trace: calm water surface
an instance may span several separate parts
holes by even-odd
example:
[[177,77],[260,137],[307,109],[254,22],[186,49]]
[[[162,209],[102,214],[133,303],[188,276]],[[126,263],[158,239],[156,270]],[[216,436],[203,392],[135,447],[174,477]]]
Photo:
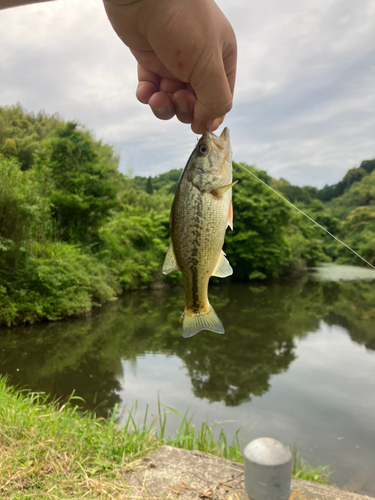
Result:
[[[239,284],[210,288],[210,299],[227,329],[224,336],[206,332],[189,339],[183,339],[178,321],[184,301],[182,288],[132,293],[84,318],[19,328],[0,330],[0,373],[11,375],[11,382],[56,395],[69,395],[73,391],[86,400],[86,406],[106,415],[117,402],[120,406],[120,420],[126,419],[127,411],[137,402],[140,421],[148,403],[152,414],[157,414],[157,398],[159,393],[161,402],[184,413],[189,406],[196,425],[208,417],[208,422],[229,421],[223,425],[230,442],[239,426],[241,445],[260,436],[275,437],[292,448],[296,447],[309,463],[331,464],[335,471],[331,478],[333,483],[375,496],[375,282],[371,280],[375,272],[332,266],[290,282],[259,285]],[[168,417],[167,434],[173,435],[181,420],[171,413]]]

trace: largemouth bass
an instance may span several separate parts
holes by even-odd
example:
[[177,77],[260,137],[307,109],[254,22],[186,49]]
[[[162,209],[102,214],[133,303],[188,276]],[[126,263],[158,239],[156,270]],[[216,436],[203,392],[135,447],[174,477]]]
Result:
[[204,133],[193,151],[181,176],[172,206],[170,222],[171,242],[162,269],[163,274],[168,274],[176,270],[181,270],[186,299],[183,316],[183,337],[188,338],[203,330],[208,330],[222,334],[226,331],[208,300],[208,285],[210,276],[225,277],[231,275],[233,271],[222,250],[226,229],[228,225],[233,229],[232,188],[232,167],[229,131],[226,127],[219,137],[208,130]]

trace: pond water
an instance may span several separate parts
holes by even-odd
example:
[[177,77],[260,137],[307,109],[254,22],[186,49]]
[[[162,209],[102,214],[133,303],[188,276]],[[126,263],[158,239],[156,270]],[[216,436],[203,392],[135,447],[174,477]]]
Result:
[[[178,320],[184,305],[183,290],[179,288],[129,293],[117,301],[95,310],[89,317],[0,330],[0,373],[11,375],[11,382],[59,396],[66,396],[74,392],[86,400],[86,406],[105,416],[118,402],[120,421],[126,420],[127,412],[137,402],[140,422],[149,403],[150,413],[156,415],[158,394],[162,403],[184,413],[188,409],[197,427],[206,418],[210,424],[222,421],[228,440],[232,440],[238,427],[241,446],[260,436],[274,437],[298,451],[310,463],[330,464],[335,472],[330,478],[332,483],[375,496],[375,302],[374,271],[364,272],[344,266],[325,266],[320,270],[292,280],[261,284],[229,284],[209,289],[210,300],[226,328],[225,336],[205,331],[190,339],[182,339]],[[177,414],[167,416],[167,435],[173,435],[181,422]]]

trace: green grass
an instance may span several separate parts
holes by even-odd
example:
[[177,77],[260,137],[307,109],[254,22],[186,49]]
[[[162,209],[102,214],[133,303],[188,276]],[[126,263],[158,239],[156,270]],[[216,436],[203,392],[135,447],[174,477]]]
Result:
[[[177,414],[181,417],[181,424],[174,439],[170,439],[166,440],[166,444],[180,448],[191,450],[197,450],[208,453],[240,463],[243,463],[240,443],[238,438],[239,428],[237,431],[234,439],[232,445],[228,445],[223,427],[220,431],[219,437],[215,437],[214,429],[224,422],[220,422],[211,427],[204,421],[198,430],[192,422],[193,416],[187,419],[188,411],[183,415],[174,409],[162,404],[158,401],[160,420],[159,418],[160,431],[158,436],[164,439],[166,419],[166,412],[161,413],[161,407],[166,408],[169,412]],[[310,481],[322,484],[329,484],[328,478],[332,473],[329,466],[322,466],[318,464],[313,466],[299,456],[299,453],[295,450],[293,455],[292,474],[293,477]]]
[[[242,455],[240,449],[240,444],[238,438],[239,428],[237,431],[232,445],[228,444],[223,427],[221,430],[218,437],[215,436],[215,429],[224,422],[220,422],[210,427],[205,420],[198,429],[192,422],[193,416],[187,419],[189,409],[183,414],[172,408],[161,404],[158,399],[158,417],[159,427],[158,438],[164,440],[166,444],[180,448],[190,450],[196,450],[211,454],[230,460],[242,463]],[[165,438],[165,429],[167,418],[167,413],[165,409],[169,412],[177,414],[181,417],[181,423],[175,438]]]
[[[98,418],[93,414],[79,412],[77,404],[81,399],[73,395],[66,404],[58,401],[49,403],[47,395],[11,388],[4,377],[0,377],[0,497],[15,500],[35,499],[44,500],[89,498],[93,500],[115,498],[119,500],[128,498],[131,493],[124,480],[124,473],[137,468],[139,459],[151,451],[164,444],[191,450],[198,450],[239,462],[242,461],[237,433],[233,445],[228,445],[223,429],[216,438],[215,426],[211,427],[204,421],[199,428],[192,423],[192,417],[187,418],[188,412],[183,415],[173,409],[159,403],[158,415],[148,425],[146,412],[142,423],[136,423],[136,408],[130,411],[124,428],[120,429],[115,420],[117,406],[109,419]],[[326,482],[322,474],[329,475],[327,468],[313,468],[295,456],[294,474],[299,478]],[[174,438],[165,437],[167,415],[170,411],[181,416],[181,424]]]
[[136,466],[136,460],[161,445],[162,441],[144,425],[131,428],[133,420],[130,412],[126,430],[120,429],[115,422],[115,411],[109,420],[95,418],[92,414],[78,412],[75,404],[79,398],[73,397],[65,404],[57,403],[47,403],[47,396],[31,392],[19,391],[7,386],[4,378],[0,378],[0,498],[23,499],[29,498],[44,499],[80,498],[101,499],[115,497],[116,499],[127,498],[127,488],[123,478],[124,472]]
[[330,466],[322,466],[318,464],[314,467],[300,457],[298,452],[294,451],[292,470],[292,477],[305,480],[322,484],[329,484],[329,476],[334,472],[330,470]]

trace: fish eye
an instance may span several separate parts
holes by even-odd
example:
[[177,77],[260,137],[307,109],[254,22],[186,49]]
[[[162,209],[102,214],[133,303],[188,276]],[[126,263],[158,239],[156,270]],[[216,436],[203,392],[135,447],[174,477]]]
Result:
[[199,149],[199,152],[203,154],[207,153],[208,149],[207,145],[206,144],[202,144]]

